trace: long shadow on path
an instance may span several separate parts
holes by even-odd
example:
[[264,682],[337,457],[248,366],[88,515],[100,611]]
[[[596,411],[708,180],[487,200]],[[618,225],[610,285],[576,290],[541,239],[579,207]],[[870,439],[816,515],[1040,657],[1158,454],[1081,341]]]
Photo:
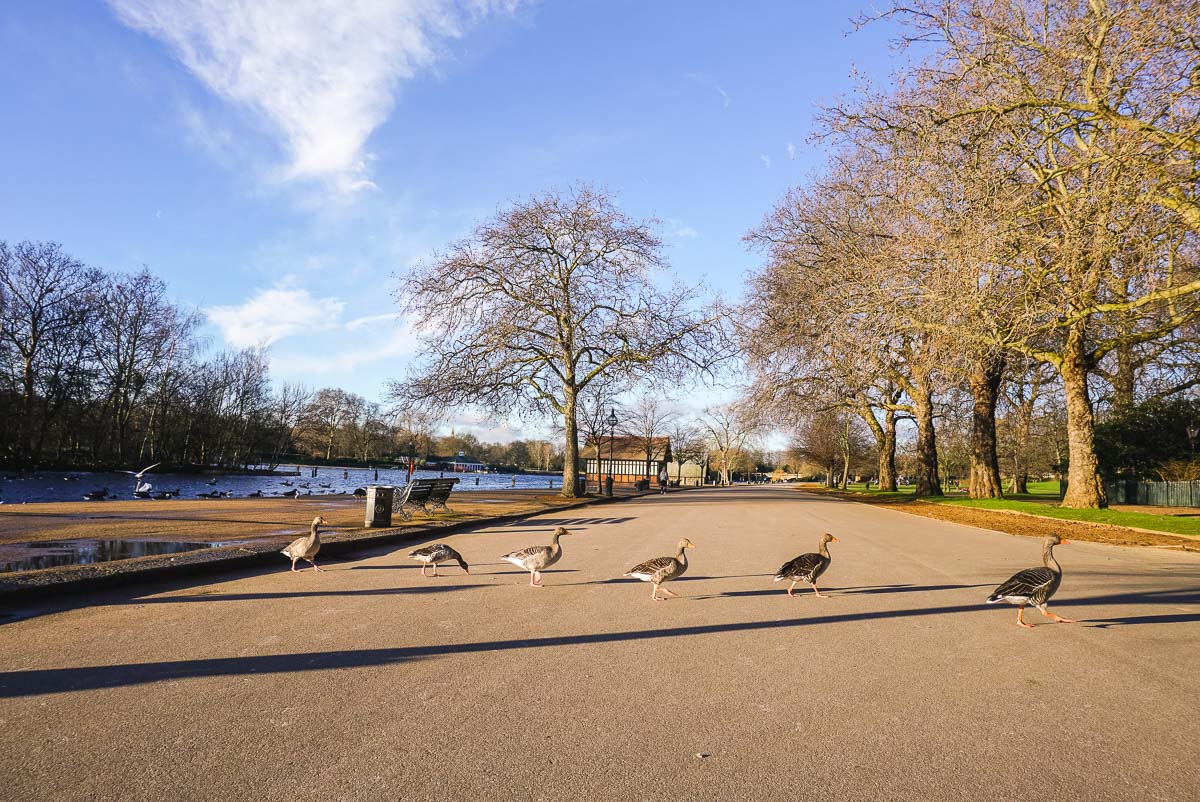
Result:
[[[359,650],[174,661],[0,672],[0,698],[8,698],[140,685],[163,681],[209,677],[301,672],[399,664],[428,658],[460,654],[626,642],[836,624],[840,623],[982,612],[990,609],[980,604],[884,610],[775,621],[758,621],[521,639]],[[1062,607],[1124,603],[1163,604],[1195,601],[1198,591],[1194,590],[1133,593],[1065,600],[1055,605]],[[1200,622],[1200,612],[1103,619],[1095,623],[1102,625],[1151,623],[1155,624]]]

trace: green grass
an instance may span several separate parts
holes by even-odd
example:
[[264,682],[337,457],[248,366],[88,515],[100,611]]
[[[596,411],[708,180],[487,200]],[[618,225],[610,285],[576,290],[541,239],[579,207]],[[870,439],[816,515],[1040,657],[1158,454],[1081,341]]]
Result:
[[[1029,482],[1030,493],[998,499],[971,499],[960,493],[952,493],[942,497],[926,497],[924,501],[948,505],[969,507],[987,510],[1010,510],[1069,521],[1079,521],[1138,528],[1168,533],[1200,536],[1200,515],[1192,517],[1121,511],[1065,508],[1057,506],[1059,490],[1057,481]],[[913,486],[906,486],[896,492],[884,492],[874,489],[867,490],[862,484],[850,484],[849,491],[865,494],[877,499],[915,499]]]
[[1065,508],[1043,502],[1034,502],[1015,499],[976,499],[945,497],[925,499],[934,503],[993,510],[1013,510],[1062,520],[1081,521],[1119,526],[1132,527],[1170,533],[1200,536],[1200,518],[1107,510]]

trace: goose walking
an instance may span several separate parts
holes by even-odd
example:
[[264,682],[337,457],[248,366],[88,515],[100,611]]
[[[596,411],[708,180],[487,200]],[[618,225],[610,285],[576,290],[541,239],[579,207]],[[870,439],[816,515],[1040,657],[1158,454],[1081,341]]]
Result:
[[1078,623],[1073,620],[1063,618],[1047,610],[1046,605],[1059,587],[1062,579],[1062,570],[1053,554],[1053,546],[1070,543],[1056,535],[1051,535],[1044,540],[1043,549],[1043,559],[1044,567],[1031,568],[1020,571],[998,587],[987,599],[988,604],[1005,601],[1018,606],[1017,623],[1023,627],[1030,628],[1034,626],[1023,621],[1023,610],[1026,605],[1032,605],[1038,609],[1046,616],[1059,623]]
[[502,559],[530,572],[530,586],[542,588],[540,572],[544,569],[558,562],[562,555],[562,548],[559,542],[561,537],[572,533],[560,525],[553,533],[550,545],[541,545],[528,547],[504,555]]
[[659,557],[648,560],[636,566],[624,575],[652,583],[652,600],[665,602],[666,598],[658,597],[659,590],[671,597],[675,597],[679,595],[660,586],[666,582],[671,581],[683,575],[689,567],[685,549],[697,547],[689,540],[685,538],[679,541],[677,554],[673,557]]
[[292,560],[291,571],[297,572],[296,563],[302,559],[312,564],[315,571],[320,572],[325,571],[316,565],[315,558],[321,547],[319,531],[319,526],[326,523],[324,517],[318,516],[312,522],[309,535],[296,539],[280,552]]
[[458,563],[465,573],[469,575],[469,566],[459,553],[451,547],[442,543],[438,543],[411,551],[409,557],[422,563],[421,570],[423,576],[427,576],[426,570],[429,565],[433,566],[433,577],[438,576],[437,568],[440,563],[454,561]]
[[794,597],[794,587],[799,581],[810,583],[817,598],[829,598],[820,593],[817,584],[817,580],[831,564],[831,558],[826,545],[831,542],[839,542],[837,538],[829,533],[824,533],[820,542],[818,552],[803,554],[784,564],[774,577],[774,581],[791,580],[791,584],[786,591],[789,596]]

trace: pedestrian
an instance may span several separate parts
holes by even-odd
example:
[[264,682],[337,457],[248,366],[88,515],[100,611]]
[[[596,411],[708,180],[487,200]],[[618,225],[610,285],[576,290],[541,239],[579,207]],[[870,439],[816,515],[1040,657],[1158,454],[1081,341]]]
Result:
[[660,471],[658,475],[658,483],[660,495],[665,494],[668,483],[668,473],[665,465]]

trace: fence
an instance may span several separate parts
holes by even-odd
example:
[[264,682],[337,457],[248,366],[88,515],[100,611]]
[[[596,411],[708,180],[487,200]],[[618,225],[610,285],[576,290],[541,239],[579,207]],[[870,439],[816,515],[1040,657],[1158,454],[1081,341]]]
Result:
[[1186,507],[1200,507],[1200,481],[1150,482],[1128,480],[1104,484],[1109,502],[1113,504],[1133,504],[1153,506]]

